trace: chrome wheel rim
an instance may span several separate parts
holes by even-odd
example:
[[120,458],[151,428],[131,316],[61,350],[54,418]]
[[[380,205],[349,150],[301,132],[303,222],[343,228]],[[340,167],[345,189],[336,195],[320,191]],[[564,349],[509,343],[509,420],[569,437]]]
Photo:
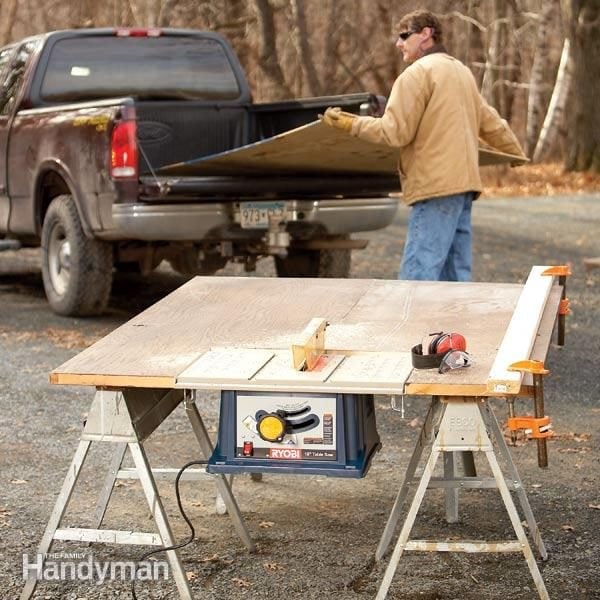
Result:
[[49,277],[53,288],[58,295],[64,295],[68,288],[71,277],[71,246],[69,241],[66,236],[66,232],[62,226],[57,225],[53,228],[49,238],[48,253],[48,257]]

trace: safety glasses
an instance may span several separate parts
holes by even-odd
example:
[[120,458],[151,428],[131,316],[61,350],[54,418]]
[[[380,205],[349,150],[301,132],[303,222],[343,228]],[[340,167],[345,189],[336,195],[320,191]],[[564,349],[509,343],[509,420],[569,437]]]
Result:
[[446,354],[443,358],[439,367],[439,373],[443,374],[451,370],[469,367],[471,363],[470,355],[464,351],[454,350],[446,353]]
[[412,35],[418,32],[415,30],[407,30],[409,31],[399,32],[397,40],[405,41]]

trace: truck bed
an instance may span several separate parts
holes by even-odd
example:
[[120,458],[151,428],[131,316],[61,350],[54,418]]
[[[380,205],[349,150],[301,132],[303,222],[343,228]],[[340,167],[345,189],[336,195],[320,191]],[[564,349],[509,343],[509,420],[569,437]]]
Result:
[[378,111],[378,99],[371,94],[364,93],[257,104],[238,104],[199,101],[157,100],[134,100],[138,123],[138,137],[143,150],[140,163],[142,172],[149,173],[170,165],[194,161],[250,145],[317,121],[318,115],[331,105],[342,106],[346,111],[358,113],[369,109],[372,114]]

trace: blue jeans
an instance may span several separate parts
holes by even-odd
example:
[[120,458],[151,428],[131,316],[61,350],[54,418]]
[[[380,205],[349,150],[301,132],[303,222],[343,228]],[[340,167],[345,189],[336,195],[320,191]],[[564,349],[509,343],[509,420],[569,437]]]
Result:
[[474,192],[458,194],[419,202],[410,207],[407,238],[405,244],[403,257],[398,279],[446,281],[470,281],[472,260],[471,243],[472,238],[471,225],[471,209]]

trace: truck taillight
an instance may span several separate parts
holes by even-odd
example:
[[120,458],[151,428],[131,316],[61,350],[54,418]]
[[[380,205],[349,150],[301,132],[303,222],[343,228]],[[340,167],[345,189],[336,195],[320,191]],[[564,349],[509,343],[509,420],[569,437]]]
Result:
[[111,149],[111,175],[115,178],[137,178],[138,172],[138,150],[136,132],[136,121],[124,121],[116,124],[112,132]]

